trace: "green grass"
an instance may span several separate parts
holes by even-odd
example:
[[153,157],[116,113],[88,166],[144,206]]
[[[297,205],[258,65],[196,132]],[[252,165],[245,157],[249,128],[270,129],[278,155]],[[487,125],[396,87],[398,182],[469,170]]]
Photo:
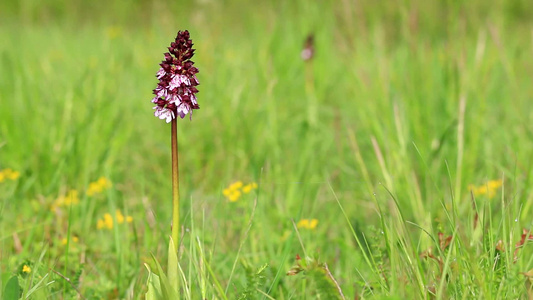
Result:
[[[513,255],[523,230],[533,230],[532,156],[533,143],[532,102],[533,5],[528,1],[407,1],[391,2],[359,1],[277,2],[252,5],[244,1],[200,1],[182,5],[143,1],[128,5],[111,0],[106,7],[92,6],[81,1],[47,1],[4,1],[0,6],[0,166],[21,172],[19,179],[0,182],[0,299],[15,274],[23,293],[38,299],[71,299],[80,294],[86,299],[144,299],[148,274],[143,263],[155,270],[150,254],[165,263],[171,217],[170,126],[152,116],[151,91],[156,85],[155,73],[166,49],[179,29],[188,29],[197,49],[194,59],[199,70],[199,109],[192,118],[178,121],[179,134],[183,238],[181,245],[182,294],[185,299],[328,299],[337,297],[339,286],[346,299],[361,298],[516,299],[533,297],[531,278],[533,246],[527,242]],[[237,180],[258,183],[259,188],[231,203],[221,191]],[[119,209],[134,222],[97,230],[98,219]],[[469,185],[483,186],[488,180],[504,180],[494,197],[470,194]],[[53,201],[73,188],[79,192],[80,203],[52,210]],[[96,196],[85,195],[89,184],[103,176],[113,181],[113,187]],[[315,36],[315,58],[306,64],[299,55],[309,33]],[[316,229],[297,228],[299,219],[319,219]],[[24,265],[32,267],[29,274],[21,271]]]

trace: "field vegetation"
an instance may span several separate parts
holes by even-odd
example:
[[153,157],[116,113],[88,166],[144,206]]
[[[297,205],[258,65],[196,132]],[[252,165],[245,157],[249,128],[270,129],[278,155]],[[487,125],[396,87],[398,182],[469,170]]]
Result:
[[[0,7],[0,299],[143,299],[147,289],[148,265],[155,270],[152,256],[166,263],[171,216],[170,125],[153,116],[152,93],[163,54],[179,30],[188,29],[196,46],[195,65],[198,69],[200,110],[178,122],[182,236],[180,243],[181,293],[183,299],[529,299],[533,298],[533,2],[528,0],[411,1],[213,1],[159,1],[3,0]],[[313,58],[302,60],[301,50],[312,45]]]

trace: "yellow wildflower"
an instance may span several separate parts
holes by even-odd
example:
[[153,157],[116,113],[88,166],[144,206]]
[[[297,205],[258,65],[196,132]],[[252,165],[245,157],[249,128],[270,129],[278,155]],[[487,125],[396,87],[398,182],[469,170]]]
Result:
[[245,185],[242,189],[243,192],[245,193],[249,193],[252,189],[250,185]]
[[[113,216],[111,214],[107,213],[106,213],[102,219],[97,220],[97,229],[112,229],[114,224]],[[130,223],[134,220],[131,216],[124,216],[121,211],[117,209],[115,213],[115,219],[118,224],[121,224],[125,222]]]
[[488,181],[488,183],[487,184],[490,189],[496,189],[502,186],[502,181],[501,179],[499,180],[492,180]]
[[302,219],[297,223],[297,227],[300,228],[307,228],[309,225],[309,220],[307,219]]
[[8,168],[7,169],[1,170],[0,173],[0,182],[2,182],[7,179],[12,180],[14,181],[20,177],[20,172],[16,171],[11,170],[13,169]]
[[22,269],[23,274],[24,273],[29,273],[27,274],[31,273],[31,267],[27,266],[29,265],[24,265]]
[[113,228],[113,219],[111,215],[112,214],[106,213],[103,218],[104,224],[106,228],[111,229]]
[[468,187],[472,192],[475,196],[485,195],[489,198],[493,198],[496,194],[496,190],[501,187],[503,183],[502,180],[491,180],[480,186],[469,185]]
[[316,228],[318,224],[318,220],[316,219],[312,219],[311,221],[310,219],[309,228],[310,229],[314,229]]
[[98,219],[100,220],[97,220],[97,229],[103,229],[105,227],[105,223],[102,219]]
[[[74,236],[70,238],[70,241],[76,243],[79,241],[79,238],[75,236]],[[67,238],[63,238],[61,242],[63,244],[61,245],[66,245],[68,243],[68,239]]]
[[488,194],[487,193],[488,191],[488,187],[484,185],[483,186],[479,186],[476,191],[475,194],[480,195]]
[[240,198],[241,194],[241,192],[237,190],[233,191],[232,192],[228,197],[228,198],[231,202],[235,202],[236,201]]
[[11,180],[16,180],[20,175],[21,174],[17,171],[13,171],[12,169],[5,169],[4,172],[5,177]]
[[66,195],[62,195],[57,198],[54,202],[51,207],[51,211],[55,211],[58,208],[63,206],[67,206],[79,204],[78,190],[73,189],[68,191]]
[[116,215],[117,223],[121,224],[124,223],[124,219],[125,219],[123,215],[120,210],[116,210]]
[[252,191],[252,190],[257,188],[257,184],[255,183],[256,182],[252,183],[245,185],[242,189],[244,193],[248,193]]
[[257,184],[256,183],[252,183],[245,185],[244,185],[242,181],[238,181],[234,183],[233,183],[223,190],[223,194],[229,201],[234,202],[238,200],[241,196],[244,193],[248,193],[257,188]]
[[67,206],[71,205],[72,204],[77,204],[79,203],[78,192],[77,190],[70,190],[64,198],[64,205]]
[[232,192],[232,190],[228,188],[227,188],[223,190],[223,195],[229,197],[229,196]]
[[14,180],[18,179],[20,177],[20,173],[17,171],[15,171],[13,172],[7,176],[9,179]]
[[299,228],[308,229],[314,229],[316,228],[318,224],[318,220],[316,219],[302,219],[297,223],[297,227]]
[[232,184],[231,184],[229,188],[233,190],[235,190],[241,188],[243,185],[242,181],[238,181],[236,182]]
[[105,188],[110,188],[112,185],[111,181],[104,177],[100,177],[97,182],[101,185],[100,186],[104,187]]
[[111,181],[104,177],[100,177],[97,181],[93,182],[90,183],[86,193],[88,196],[92,196],[101,193],[105,190],[112,187],[112,185]]

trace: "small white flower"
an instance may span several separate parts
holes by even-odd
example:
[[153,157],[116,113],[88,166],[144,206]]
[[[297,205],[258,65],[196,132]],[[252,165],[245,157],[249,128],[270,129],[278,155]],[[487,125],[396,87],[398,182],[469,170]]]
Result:
[[177,114],[182,118],[188,113],[190,109],[189,106],[183,103],[177,107]]
[[181,99],[179,95],[172,95],[169,100],[169,103],[173,103],[177,105],[177,106],[181,104]]
[[166,73],[163,68],[159,68],[161,69],[157,72],[157,78],[160,79],[164,76],[166,75]]
[[172,89],[180,87],[182,82],[181,79],[180,75],[174,75],[169,85],[169,88]]
[[189,78],[185,75],[180,75],[181,77],[181,82],[183,82],[188,86],[192,85],[191,84]]
[[166,123],[168,123],[173,119],[175,118],[174,113],[170,110],[166,108],[160,108],[159,106],[155,106],[154,109],[156,110],[154,113],[154,115],[160,119],[165,119],[166,121]]
[[167,97],[168,93],[167,89],[163,88],[158,86],[158,88],[156,88],[156,93],[157,97],[161,98],[166,97]]
[[173,77],[169,84],[169,87],[172,91],[172,89],[179,88],[184,82],[186,85],[190,85],[190,81],[188,77],[184,75],[177,74],[173,76]]

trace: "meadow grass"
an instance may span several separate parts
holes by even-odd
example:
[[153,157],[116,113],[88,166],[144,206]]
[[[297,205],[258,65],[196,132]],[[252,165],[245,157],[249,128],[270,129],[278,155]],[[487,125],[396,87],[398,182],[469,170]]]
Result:
[[[165,262],[171,218],[170,126],[153,117],[150,100],[162,54],[179,29],[189,29],[197,50],[194,61],[199,69],[199,109],[190,120],[178,120],[183,237],[179,247],[183,299],[327,299],[344,298],[441,299],[523,299],[532,298],[533,247],[526,242],[533,227],[533,195],[531,187],[533,136],[532,66],[533,43],[532,4],[527,1],[405,1],[376,3],[372,1],[307,2],[303,1],[251,4],[245,1],[172,3],[141,1],[129,5],[109,0],[104,8],[79,1],[4,1],[0,8],[0,171],[10,169],[21,174],[0,180],[0,298],[4,297],[11,278],[16,275],[24,297],[39,299],[143,299],[148,275],[144,263],[156,270],[151,255]],[[258,187],[230,202],[223,194],[224,189],[238,181]],[[314,34],[316,54],[306,63],[299,57],[307,35]],[[108,179],[113,185],[94,186],[101,177]]]

